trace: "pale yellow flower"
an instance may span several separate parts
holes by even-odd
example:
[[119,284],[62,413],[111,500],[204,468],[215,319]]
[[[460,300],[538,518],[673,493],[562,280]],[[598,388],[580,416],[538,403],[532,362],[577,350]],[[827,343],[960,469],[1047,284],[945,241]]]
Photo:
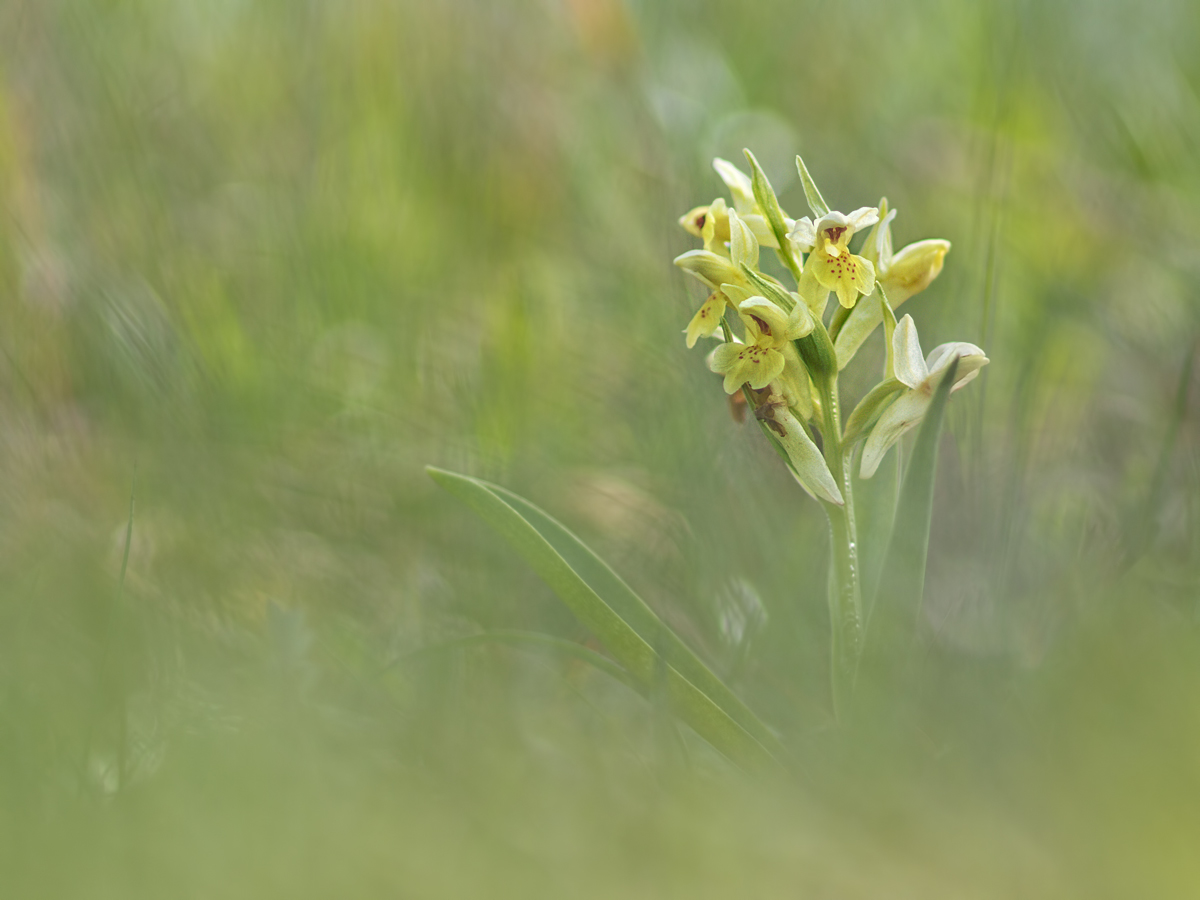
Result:
[[905,315],[897,324],[891,341],[896,378],[909,388],[883,411],[867,439],[862,455],[861,474],[864,479],[873,475],[886,452],[905,433],[923,420],[943,373],[956,358],[958,363],[951,391],[956,391],[974,379],[989,361],[982,349],[972,343],[956,342],[939,345],[923,359],[916,328],[910,315]]
[[724,285],[723,289],[727,297],[738,298],[738,312],[746,331],[746,343],[730,342],[716,348],[710,360],[710,369],[724,376],[724,388],[727,394],[734,394],[745,384],[756,390],[763,389],[783,375],[790,355],[799,361],[791,342],[810,333],[815,326],[805,307],[798,303],[791,313],[786,313],[772,302],[761,296],[750,296],[740,299],[746,292],[736,286]]
[[[720,158],[715,158],[712,165],[728,188],[733,201],[733,209],[754,235],[760,246],[777,249],[779,244],[764,214],[755,201],[751,178],[729,162]],[[724,198],[718,198],[708,205],[696,207],[683,215],[679,220],[680,225],[691,234],[704,240],[706,250],[720,254],[724,252],[723,247],[731,238],[728,216],[730,209]],[[784,218],[785,224],[790,229],[794,223],[791,219]]]
[[[896,216],[896,210],[889,210],[885,197],[879,207],[882,218],[869,235],[861,254],[876,265],[877,283],[882,287],[893,310],[917,293],[925,289],[942,271],[944,259],[951,247],[950,242],[939,239],[928,239],[909,244],[896,253],[892,251],[890,224]],[[856,305],[837,336],[835,344],[839,369],[844,368],[869,336],[882,321],[881,308],[877,302],[863,302]]]
[[847,308],[853,307],[860,293],[865,296],[873,292],[875,283],[875,270],[870,260],[849,252],[848,243],[856,232],[878,221],[878,208],[863,207],[847,215],[839,212],[829,212],[814,223],[808,216],[797,221],[787,236],[797,247],[808,254],[801,279],[800,293],[814,310],[823,309],[829,291],[835,292],[841,305]]

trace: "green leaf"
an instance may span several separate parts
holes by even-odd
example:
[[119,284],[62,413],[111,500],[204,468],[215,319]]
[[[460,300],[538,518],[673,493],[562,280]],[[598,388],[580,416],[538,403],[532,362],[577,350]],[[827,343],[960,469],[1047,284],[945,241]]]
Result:
[[798,281],[800,274],[800,266],[790,243],[787,238],[788,231],[784,219],[784,215],[775,193],[757,160],[749,149],[744,149],[744,153],[751,167],[752,187],[756,203],[764,215],[779,245],[778,255]]
[[920,427],[900,493],[892,532],[868,628],[866,653],[872,656],[892,654],[907,646],[914,635],[923,596],[939,441],[946,403],[957,373],[958,363],[957,357],[946,369]]
[[630,675],[644,693],[663,691],[673,712],[713,746],[736,763],[750,769],[778,768],[785,752],[773,734],[609,566],[560,523],[523,498],[485,481],[427,466],[427,472],[440,485],[465,502],[510,543]]
[[830,213],[830,208],[823,198],[800,156],[796,156],[797,166],[803,185],[807,201],[814,218],[818,219]]
[[867,434],[897,393],[907,389],[906,385],[893,377],[878,384],[862,398],[849,417],[846,424],[843,437],[843,449],[848,451],[851,446]]

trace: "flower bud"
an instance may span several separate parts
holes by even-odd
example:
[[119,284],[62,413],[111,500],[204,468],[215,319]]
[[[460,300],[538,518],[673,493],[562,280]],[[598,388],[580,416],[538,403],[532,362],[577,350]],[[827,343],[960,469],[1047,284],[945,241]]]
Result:
[[881,278],[893,308],[915,294],[925,289],[942,271],[945,256],[950,250],[950,242],[939,239],[929,239],[907,245],[892,257]]

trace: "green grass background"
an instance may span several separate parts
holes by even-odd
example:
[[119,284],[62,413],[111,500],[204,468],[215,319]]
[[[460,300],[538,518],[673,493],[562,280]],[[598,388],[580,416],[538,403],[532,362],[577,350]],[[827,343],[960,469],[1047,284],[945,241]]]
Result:
[[[1200,9],[1193,2],[682,2],[534,0],[5,0],[0,16],[0,889],[11,898],[513,897],[1170,898],[1200,893],[1200,373],[1178,388],[1200,325]],[[897,245],[932,236],[954,243],[941,278],[908,305],[926,344],[973,340],[993,359],[983,378],[952,400],[941,456],[922,640],[902,689],[872,720],[835,731],[829,713],[824,521],[756,432],[731,421],[717,380],[679,334],[702,296],[669,261],[694,244],[674,219],[724,191],[708,161],[754,148],[793,217],[805,211],[791,159],[801,152],[832,205],[845,210],[890,199]],[[514,627],[584,642],[589,636],[493,534],[423,474],[428,463],[481,475],[529,496],[588,539],[780,733],[805,770],[795,784],[746,779],[606,675],[544,651],[501,646],[436,649],[453,638]],[[883,359],[876,337],[843,388],[861,394]],[[126,578],[118,589],[131,492],[137,498]]]

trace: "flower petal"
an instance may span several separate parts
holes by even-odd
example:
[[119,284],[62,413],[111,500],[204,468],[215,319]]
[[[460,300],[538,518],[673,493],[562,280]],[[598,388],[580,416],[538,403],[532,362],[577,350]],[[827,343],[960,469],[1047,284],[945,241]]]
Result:
[[858,293],[865,297],[870,295],[874,292],[876,277],[873,263],[862,256],[851,256],[850,260],[854,265],[855,287]]
[[939,239],[929,239],[907,245],[893,256],[885,272],[881,276],[893,308],[915,294],[925,289],[941,272],[945,256],[951,248],[950,242]]
[[744,301],[754,295],[754,292],[741,285],[727,283],[723,283],[720,287],[720,289],[730,303],[735,309]]
[[932,395],[919,390],[911,390],[904,393],[885,409],[867,439],[863,450],[860,473],[863,478],[869,478],[874,474],[887,451],[905,433],[921,421],[932,402]]
[[853,231],[857,231],[874,224],[879,221],[879,209],[875,207],[863,207],[857,209],[845,216],[846,223],[850,226]]
[[828,289],[836,292],[840,303],[847,308],[853,307],[861,290],[865,288],[874,289],[874,269],[870,262],[859,256],[843,253],[831,258],[819,249],[809,256],[806,268],[811,267],[819,282]]
[[686,329],[686,344],[689,349],[695,345],[699,337],[709,337],[719,328],[726,301],[725,296],[719,291],[714,291],[708,298],[693,317]]
[[755,203],[751,178],[730,162],[721,158],[714,158],[713,167],[729,189],[734,203],[734,208],[739,215],[746,215],[753,213],[755,209]]
[[715,291],[722,282],[738,283],[744,280],[740,271],[728,259],[706,250],[691,250],[674,259],[674,264],[688,272]]
[[[891,306],[895,309],[920,290],[924,289],[941,270],[943,258],[950,248],[949,242],[937,238],[909,245],[893,256],[890,266],[881,269],[877,279],[884,288]],[[837,335],[836,348],[839,368],[844,368],[883,319],[877,303],[858,303]],[[925,272],[923,277],[911,278],[913,270]],[[880,231],[873,231],[872,235],[878,244]],[[890,250],[890,235],[884,247]],[[888,219],[893,215],[893,211],[888,213]],[[886,225],[887,218],[880,225]]]
[[806,253],[814,247],[817,237],[817,232],[812,220],[807,216],[795,221],[788,235],[788,239]]
[[778,384],[788,406],[804,421],[811,419],[814,412],[812,398],[812,387],[809,375],[794,344],[788,343],[780,350],[785,359],[785,366],[776,383]]
[[936,382],[935,376],[948,367],[953,359],[958,358],[959,362],[956,372],[956,381],[951,390],[957,390],[976,377],[983,366],[987,365],[989,361],[982,349],[973,344],[965,342],[953,342],[940,345],[931,351],[926,361],[929,373],[928,380]]
[[705,249],[720,254],[725,254],[725,245],[730,239],[729,210],[723,198],[716,198],[708,208],[708,213],[701,231]]
[[922,353],[915,324],[910,315],[904,315],[897,324],[893,337],[893,354],[896,378],[910,388],[917,389],[930,373]]
[[828,302],[829,288],[822,284],[817,274],[816,255],[813,254],[803,268],[798,286],[798,292],[814,318],[822,318]]
[[830,228],[838,228],[847,227],[849,223],[846,216],[842,213],[837,211],[831,211],[819,219],[815,224],[815,229],[818,234]]
[[874,227],[868,236],[862,250],[862,255],[874,263],[880,276],[886,273],[893,257],[890,224],[897,214],[896,209],[888,210],[886,198],[882,198],[879,209],[883,217]]
[[759,265],[759,244],[752,231],[736,212],[730,211],[729,216],[731,260],[735,266],[746,265],[752,269],[757,269]]
[[703,228],[707,220],[709,210],[709,206],[699,206],[686,213],[678,220],[680,225],[689,233],[697,237],[703,237]]
[[815,320],[806,303],[798,302],[793,307],[789,315],[787,330],[787,336],[789,341],[805,337],[812,333],[815,329]]
[[728,395],[734,393],[747,383],[756,390],[764,388],[782,372],[785,362],[783,355],[772,349],[743,344],[724,344],[717,348],[711,359],[710,367],[715,373],[724,375],[724,389]]
[[741,217],[744,223],[748,226],[756,238],[760,246],[775,249],[779,249],[779,243],[768,221],[764,216],[756,214],[748,214]]
[[778,349],[792,339],[788,336],[789,324],[789,316],[775,304],[761,296],[753,296],[738,304],[738,312],[746,326],[748,335],[758,346]]

